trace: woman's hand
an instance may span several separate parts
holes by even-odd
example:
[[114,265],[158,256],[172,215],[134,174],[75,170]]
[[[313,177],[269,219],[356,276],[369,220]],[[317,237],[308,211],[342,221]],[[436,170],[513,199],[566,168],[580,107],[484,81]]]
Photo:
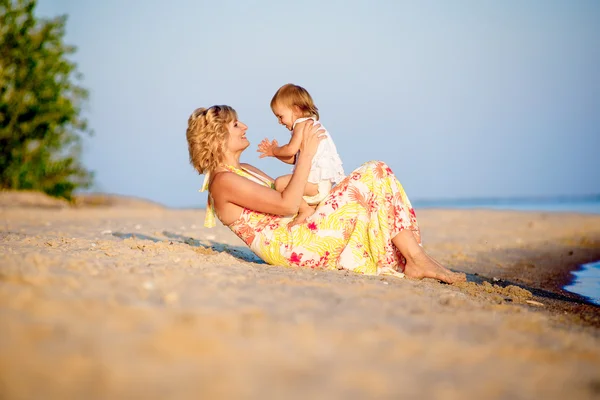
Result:
[[315,155],[319,144],[321,140],[325,139],[325,129],[322,128],[321,124],[317,122],[315,125],[312,120],[308,120],[304,125],[302,129],[302,141],[300,147],[300,154],[311,158]]

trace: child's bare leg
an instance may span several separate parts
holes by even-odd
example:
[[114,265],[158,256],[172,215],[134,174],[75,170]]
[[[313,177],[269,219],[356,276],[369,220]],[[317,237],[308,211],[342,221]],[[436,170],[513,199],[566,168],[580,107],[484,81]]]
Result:
[[[294,219],[288,225],[289,227],[299,224],[303,223],[307,218],[314,214],[316,209],[316,205],[310,205],[302,198],[298,213]],[[306,190],[305,188],[304,196],[313,196],[318,194],[318,185],[311,183],[307,183]]]
[[288,185],[292,177],[291,173],[290,175],[284,175],[279,177],[275,179],[274,186],[275,184],[275,190],[281,193]]
[[[279,177],[274,180],[275,188],[278,192],[282,192],[288,185],[291,180],[292,176],[291,174],[289,175],[284,175]],[[318,185],[314,183],[307,183],[303,195],[306,196],[314,196],[318,194]]]
[[[310,216],[315,213],[315,206],[310,206],[303,198],[296,216],[289,224],[289,226],[293,226],[299,224],[303,222]],[[291,179],[292,175],[286,175],[276,178],[275,183],[275,188],[278,192],[282,192],[286,188],[289,183]],[[318,194],[318,187],[316,184],[308,183],[307,184],[304,195],[312,196]]]
[[319,188],[318,184],[308,182],[305,188],[304,195],[305,196],[316,196],[319,192]]
[[313,214],[315,213],[316,206],[312,206],[307,203],[303,198],[300,207],[298,213],[294,219],[287,225],[289,226],[293,226],[302,223],[309,217]]
[[[275,184],[275,190],[282,193],[289,183],[291,179],[292,175],[284,175],[275,179],[274,186]],[[316,184],[307,183],[307,187],[306,187],[304,195],[308,195],[310,196],[314,195],[318,193],[318,188]],[[311,208],[311,206],[307,204],[303,198],[300,207],[299,212],[303,210],[305,211],[309,208]],[[316,193],[311,194],[313,190]],[[311,193],[307,193],[307,191],[311,191]],[[312,184],[315,188],[311,187]]]

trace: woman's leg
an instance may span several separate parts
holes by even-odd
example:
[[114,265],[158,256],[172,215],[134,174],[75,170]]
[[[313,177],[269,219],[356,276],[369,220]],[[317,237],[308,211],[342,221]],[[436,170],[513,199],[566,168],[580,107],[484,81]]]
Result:
[[433,278],[450,284],[465,281],[467,277],[462,273],[456,273],[451,271],[444,267],[434,259],[427,254],[417,241],[411,230],[404,229],[392,239],[393,244],[397,247],[400,252],[406,259],[406,263],[404,273],[407,277],[414,279]]

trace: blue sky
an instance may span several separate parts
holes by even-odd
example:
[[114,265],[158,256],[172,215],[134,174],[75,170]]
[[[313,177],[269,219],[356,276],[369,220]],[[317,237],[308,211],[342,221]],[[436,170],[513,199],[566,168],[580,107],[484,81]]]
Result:
[[255,149],[262,137],[285,141],[290,133],[278,125],[268,103],[279,86],[289,82],[302,85],[311,93],[338,148],[347,173],[367,160],[379,159],[389,163],[412,199],[573,195],[600,193],[600,1],[543,1],[315,1],[291,2],[281,1],[117,0],[89,1],[67,0],[40,0],[38,16],[69,15],[66,42],[78,46],[75,58],[91,95],[87,114],[95,136],[85,142],[84,164],[96,172],[96,191],[144,197],[174,207],[204,207],[207,195],[197,193],[203,179],[189,166],[185,136],[188,115],[197,107],[223,103],[233,106],[247,126],[251,145],[242,158],[274,176],[288,173],[289,167],[273,159],[259,160]]

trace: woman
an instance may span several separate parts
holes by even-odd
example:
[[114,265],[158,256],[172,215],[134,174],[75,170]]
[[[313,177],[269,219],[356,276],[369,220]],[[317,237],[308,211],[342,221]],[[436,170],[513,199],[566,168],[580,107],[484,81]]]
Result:
[[201,174],[206,174],[203,190],[209,191],[205,226],[214,226],[215,215],[250,247],[265,262],[276,265],[349,270],[370,275],[387,274],[401,275],[401,270],[409,278],[418,279],[429,277],[452,283],[466,280],[464,274],[452,272],[427,255],[420,245],[420,234],[415,214],[401,185],[387,166],[381,162],[368,162],[350,174],[334,188],[312,216],[299,225],[287,226],[299,209],[313,158],[320,140],[318,127],[308,123],[304,128],[301,148],[292,177],[287,187],[281,192],[274,190],[273,179],[253,166],[240,163],[240,155],[250,144],[245,135],[248,127],[238,120],[234,109],[225,105],[197,109],[190,116],[186,133],[191,164]]

